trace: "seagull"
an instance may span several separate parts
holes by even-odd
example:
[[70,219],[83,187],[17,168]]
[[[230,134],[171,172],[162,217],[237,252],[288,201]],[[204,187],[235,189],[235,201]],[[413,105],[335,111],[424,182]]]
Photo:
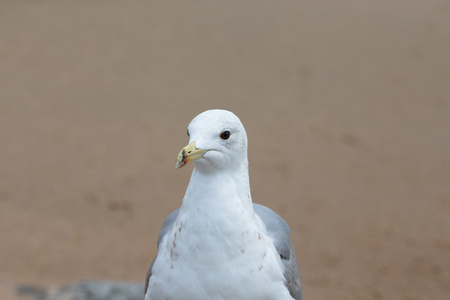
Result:
[[214,109],[203,112],[194,118],[188,126],[189,144],[180,151],[176,161],[176,168],[180,168],[193,160],[194,168],[181,207],[170,214],[164,222],[157,243],[158,252],[147,274],[145,292],[145,300],[196,300],[207,299],[222,300],[226,299],[243,300],[302,300],[301,277],[294,250],[290,238],[290,229],[286,222],[272,210],[264,206],[252,203],[250,190],[247,151],[247,135],[244,127],[238,117],[230,111]]

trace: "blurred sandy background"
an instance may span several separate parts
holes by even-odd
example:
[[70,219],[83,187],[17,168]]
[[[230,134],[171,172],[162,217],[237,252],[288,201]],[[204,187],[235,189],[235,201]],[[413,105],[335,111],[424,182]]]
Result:
[[450,2],[445,0],[377,1],[114,1],[0,1],[0,291],[3,300],[16,284],[58,285],[86,279],[142,281],[156,250],[157,235],[164,218],[181,203],[192,167],[176,171],[174,158],[187,141],[186,126],[195,115],[209,108],[228,108],[240,117],[248,132],[253,201],[270,206],[288,221],[303,277],[305,299],[449,299],[450,291]]

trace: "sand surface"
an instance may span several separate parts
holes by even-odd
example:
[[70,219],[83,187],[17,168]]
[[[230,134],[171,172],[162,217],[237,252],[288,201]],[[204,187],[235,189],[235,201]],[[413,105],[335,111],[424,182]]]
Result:
[[236,112],[246,127],[249,138],[249,156],[253,201],[272,207],[291,225],[293,241],[302,273],[305,299],[449,299],[450,291],[450,2],[445,0],[335,1],[0,1],[0,294],[12,300],[16,284],[58,285],[86,279],[142,281],[156,250],[156,239],[164,218],[181,203],[192,167],[175,170],[175,155],[187,143],[186,126],[195,115],[209,108],[223,108]]

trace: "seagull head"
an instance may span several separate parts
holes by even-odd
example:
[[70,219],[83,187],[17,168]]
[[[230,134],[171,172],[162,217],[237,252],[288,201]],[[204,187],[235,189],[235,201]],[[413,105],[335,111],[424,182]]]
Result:
[[189,124],[187,133],[189,137],[189,144],[182,149],[179,153],[176,162],[176,168],[180,168],[191,161],[195,161],[195,166],[201,169],[212,170],[230,169],[237,168],[247,163],[247,137],[246,132],[241,122],[237,116],[231,112],[224,110],[215,109],[206,111],[195,117]]

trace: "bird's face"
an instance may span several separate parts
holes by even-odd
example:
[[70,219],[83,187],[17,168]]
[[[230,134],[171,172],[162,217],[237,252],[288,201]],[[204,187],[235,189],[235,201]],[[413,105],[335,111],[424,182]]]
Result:
[[238,117],[229,111],[221,110],[209,110],[200,114],[192,120],[188,127],[189,144],[181,150],[177,158],[176,167],[181,168],[190,161],[195,161],[196,166],[206,169],[231,169],[239,166],[243,163],[247,161],[247,136],[244,128]]

